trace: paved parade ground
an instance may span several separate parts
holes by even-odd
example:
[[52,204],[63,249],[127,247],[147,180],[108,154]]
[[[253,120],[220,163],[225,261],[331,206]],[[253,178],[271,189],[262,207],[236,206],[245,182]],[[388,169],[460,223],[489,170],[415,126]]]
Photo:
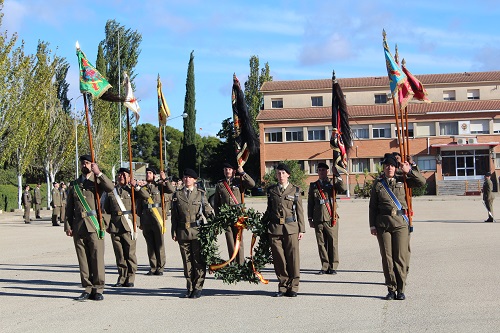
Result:
[[[370,235],[368,223],[368,199],[341,200],[339,204],[340,224],[339,239],[340,263],[337,275],[317,275],[320,265],[313,229],[309,228],[300,244],[301,260],[301,280],[298,298],[271,298],[277,290],[277,281],[272,266],[266,267],[262,274],[271,281],[268,285],[243,283],[228,286],[208,275],[201,299],[181,299],[186,289],[178,245],[166,236],[167,268],[164,276],[144,276],[149,269],[144,238],[139,234],[137,249],[139,269],[134,288],[112,288],[117,276],[112,246],[108,234],[106,240],[106,287],[103,301],[76,302],[72,299],[82,293],[76,256],[72,240],[64,234],[63,227],[52,227],[49,210],[43,210],[42,219],[25,225],[21,213],[0,213],[0,331],[6,332],[333,332],[499,332],[500,322],[500,223],[484,223],[487,213],[479,197],[425,197],[414,199],[415,229],[411,239],[412,254],[405,301],[387,301],[382,298],[386,293],[380,255],[376,238]],[[265,208],[265,198],[246,198],[247,205],[263,212]],[[249,249],[250,232],[244,233],[245,249]],[[496,212],[500,212],[500,198],[494,203]]]

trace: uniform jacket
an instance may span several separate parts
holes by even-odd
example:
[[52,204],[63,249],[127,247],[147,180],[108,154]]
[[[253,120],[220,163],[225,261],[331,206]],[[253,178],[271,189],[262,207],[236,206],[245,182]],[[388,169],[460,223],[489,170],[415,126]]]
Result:
[[[214,208],[217,215],[221,206],[225,204],[230,205],[234,205],[236,204],[224,184],[225,179],[220,179],[216,185],[215,191],[214,202],[215,207]],[[246,172],[240,177],[233,177],[228,183],[229,186],[237,200],[239,205],[241,199],[240,184],[242,184],[244,190],[255,187],[255,182]]]
[[41,204],[42,200],[42,197],[40,189],[37,187],[35,187],[34,192],[34,203],[37,204]]
[[[87,215],[85,210],[78,197],[74,188],[73,183],[71,183],[68,190],[68,194],[66,210],[66,219],[64,227],[65,231],[71,230],[76,233],[83,229],[89,232],[96,232],[95,228],[91,220]],[[82,176],[76,180],[77,184],[75,185],[80,187],[82,193],[91,209],[96,211],[96,207],[94,197],[94,173],[88,179]],[[100,197],[106,192],[112,191],[114,186],[111,180],[110,180],[102,173],[97,179]]]
[[24,191],[22,197],[22,202],[24,206],[31,205],[32,201],[32,197],[30,192],[28,191]]
[[492,200],[494,199],[493,190],[493,184],[491,180],[492,179],[485,179],[482,190],[483,194],[483,200],[486,201]]
[[197,239],[199,228],[191,225],[187,226],[186,224],[196,223],[201,224],[202,218],[200,215],[200,206],[202,206],[202,212],[206,218],[206,216],[213,214],[213,210],[207,199],[204,191],[195,187],[189,197],[187,197],[184,188],[178,190],[173,194],[172,203],[172,210],[171,215],[172,227],[171,229],[172,237],[176,236],[178,241],[184,241]]
[[341,177],[336,177],[323,182],[320,180],[310,183],[308,195],[308,218],[311,219],[312,218],[314,223],[318,224],[324,222],[330,221],[332,220],[329,212],[325,204],[321,202],[324,201],[323,200],[317,186],[317,182],[319,181],[322,190],[324,194],[326,199],[330,201],[330,205],[333,211],[332,202],[333,202],[334,207],[337,207],[337,203],[333,200],[332,196],[334,187],[337,192],[344,192],[347,188],[343,182]]
[[[161,194],[161,188],[163,187],[164,194],[174,193],[175,189],[168,181],[164,183],[160,181],[156,182],[154,181],[142,187],[140,193],[142,192],[141,196],[138,200],[137,211],[138,215],[142,217],[145,214],[153,216],[150,208],[148,208],[148,199],[150,196],[155,204],[159,204],[157,208],[160,215],[162,217]],[[141,191],[145,189],[145,193]]]
[[[304,215],[300,188],[289,183],[287,187],[281,194],[280,192],[279,185],[270,186],[267,192],[268,201],[267,202],[267,209],[264,215],[263,219],[269,222],[268,229],[268,233],[275,235],[287,235],[305,232],[305,228]],[[295,213],[293,210],[296,201]],[[295,221],[286,223],[286,221],[294,220]]]
[[[132,232],[125,218],[122,214],[122,212],[113,192],[111,191],[107,193],[104,204],[104,208],[107,214],[109,214],[109,222],[108,226],[109,233],[115,233]],[[122,201],[126,211],[132,211],[132,198],[131,193],[132,189],[129,184],[123,187],[117,185],[116,188],[118,194]],[[134,198],[136,202],[148,196],[148,192],[142,188],[138,191],[134,190]],[[130,212],[128,216],[131,222],[133,221],[133,217]],[[140,224],[136,211],[136,225]]]
[[66,205],[67,201],[67,190],[61,188],[60,191],[61,197],[61,201],[63,206]]
[[59,189],[53,188],[52,193],[52,206],[53,208],[57,207],[61,207],[62,205],[62,201],[61,194]]
[[[374,181],[371,191],[369,206],[369,221],[370,227],[376,226],[380,228],[397,227],[407,225],[406,220],[395,212],[398,210],[380,181],[385,178],[384,174]],[[396,175],[391,179],[387,180],[389,187],[395,195],[400,203],[403,209],[407,209],[408,207],[405,197],[405,193],[403,179],[403,175]],[[422,187],[425,183],[425,179],[415,166],[407,175],[406,181],[409,188]]]

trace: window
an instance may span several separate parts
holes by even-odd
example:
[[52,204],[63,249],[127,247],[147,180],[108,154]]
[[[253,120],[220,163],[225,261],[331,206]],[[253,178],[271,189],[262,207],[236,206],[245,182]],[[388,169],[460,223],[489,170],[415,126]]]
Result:
[[375,99],[375,104],[383,104],[387,103],[387,94],[376,94],[374,95]]
[[[408,137],[414,137],[414,132],[412,127],[414,126],[410,125],[408,131]],[[403,128],[403,132],[402,134],[400,129],[400,134],[406,136],[406,127]],[[395,127],[394,132],[394,134],[397,139],[398,136],[398,134]]]
[[452,101],[456,100],[455,91],[453,90],[449,90],[447,91],[443,91],[443,100],[448,101]]
[[312,106],[314,107],[317,106],[323,106],[323,97],[321,96],[317,96],[319,97],[311,97]]
[[489,134],[489,121],[487,120],[471,120],[470,123],[470,133],[473,134]]
[[480,100],[479,89],[469,89],[471,90],[467,90],[467,99],[470,100]]
[[362,173],[366,170],[369,171],[369,159],[365,158],[358,158],[354,159],[351,159],[352,166],[351,171],[353,173]]
[[424,156],[420,157],[417,157],[417,165],[420,169],[421,170],[430,170],[435,171],[436,169],[436,160],[435,156]]
[[458,122],[441,122],[440,125],[440,135],[458,135]]
[[281,142],[283,141],[281,128],[276,128],[274,129],[266,129],[265,132],[265,142]]
[[323,129],[309,129],[308,132],[308,140],[311,141],[318,141],[325,140],[325,130]]
[[314,160],[309,162],[309,174],[317,174],[317,165],[320,163],[326,163],[326,161],[324,160]]
[[272,108],[283,108],[283,99],[272,99]]
[[434,122],[424,122],[420,123],[416,123],[416,129],[415,134],[417,137],[434,136],[436,135],[436,127]]
[[375,138],[390,138],[390,128],[388,127],[376,127],[374,126],[372,130],[372,137]]
[[303,129],[301,128],[287,128],[286,131],[286,141],[304,141],[303,136]]
[[493,132],[497,134],[500,133],[500,120],[494,120],[493,127]]
[[353,136],[353,139],[368,139],[369,137],[369,130],[368,125],[364,126],[352,126],[351,128]]

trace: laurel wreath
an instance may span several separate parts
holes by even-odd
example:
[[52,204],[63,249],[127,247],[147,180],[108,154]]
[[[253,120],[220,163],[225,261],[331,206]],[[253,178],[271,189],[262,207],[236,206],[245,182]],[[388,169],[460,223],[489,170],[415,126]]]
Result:
[[[258,242],[253,251],[253,263],[257,273],[268,264],[272,263],[272,258],[269,239],[267,235],[267,224],[263,223],[261,218],[262,214],[251,208],[246,210],[243,204],[234,206],[223,205],[216,216],[212,216],[207,219],[207,224],[202,225],[199,230],[198,238],[201,244],[201,254],[207,265],[218,264],[225,262],[221,257],[219,247],[217,243],[218,236],[225,232],[228,228],[236,223],[240,217],[246,217],[246,229],[251,231],[258,238]],[[220,279],[225,283],[230,284],[242,281],[247,281],[253,283],[259,283],[259,279],[252,268],[252,262],[249,257],[245,257],[245,262],[241,265],[234,261],[222,268],[215,271],[214,275],[216,279]]]

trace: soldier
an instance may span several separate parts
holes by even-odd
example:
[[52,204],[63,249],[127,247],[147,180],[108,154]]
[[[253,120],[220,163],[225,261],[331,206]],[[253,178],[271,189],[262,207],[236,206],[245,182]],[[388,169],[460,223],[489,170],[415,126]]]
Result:
[[335,274],[339,263],[338,236],[339,223],[337,214],[333,217],[337,204],[334,199],[333,195],[333,191],[342,192],[346,190],[346,186],[339,174],[331,180],[328,177],[328,172],[329,166],[324,163],[318,163],[317,171],[319,178],[317,181],[310,183],[308,195],[308,218],[310,227],[315,229],[315,233],[318,247],[319,254],[322,266],[318,274]]
[[58,223],[58,218],[60,218],[61,214],[62,201],[61,194],[59,188],[59,184],[56,182],[53,183],[52,198],[51,204],[52,210],[52,225],[54,226],[58,226],[62,225]]
[[[228,163],[224,163],[223,168],[224,176],[225,178],[218,181],[215,188],[214,207],[215,212],[217,215],[224,204],[232,206],[240,204],[242,197],[240,190],[244,191],[255,186],[255,182],[249,175],[245,173],[242,166],[239,166],[237,170],[239,177],[235,177],[234,171],[235,171],[234,167]],[[239,229],[234,226],[230,226],[225,233],[228,249],[230,259],[235,251],[234,246]],[[243,243],[243,238],[242,236],[239,250],[236,259],[237,263],[241,265],[244,264],[245,259]]]
[[107,230],[110,235],[115,255],[118,272],[118,278],[117,283],[112,287],[134,287],[135,275],[137,268],[136,245],[136,234],[134,234],[132,210],[132,201],[131,192],[133,187],[137,188],[135,194],[135,198],[143,199],[148,197],[148,193],[144,188],[136,187],[136,180],[130,178],[130,170],[125,168],[118,169],[118,180],[114,189],[107,194],[104,205],[106,211],[110,215],[110,222]]
[[67,197],[67,187],[65,183],[61,181],[60,185],[61,203],[62,203],[61,210],[60,219],[61,223],[64,223],[66,214],[65,209],[66,211]]
[[42,200],[41,189],[40,191],[41,184],[42,183],[38,182],[34,190],[34,197],[35,215],[36,219],[41,219],[40,214],[40,212]]
[[305,231],[305,227],[302,204],[301,191],[299,187],[289,183],[290,169],[285,164],[279,163],[276,169],[278,184],[269,187],[267,194],[268,199],[267,204],[267,209],[263,218],[264,220],[269,222],[268,230],[271,246],[274,267],[279,283],[277,292],[273,297],[280,297],[284,296],[293,297],[297,296],[300,278],[300,263],[299,242],[303,237]]
[[160,172],[160,180],[156,183],[155,178],[156,171],[151,168],[146,168],[146,183],[144,187],[148,194],[144,199],[138,201],[138,212],[141,222],[140,228],[146,241],[149,260],[150,265],[150,269],[146,275],[163,275],[166,259],[164,243],[164,234],[162,230],[164,225],[163,218],[161,192],[162,186],[165,193],[173,193],[175,189],[168,181],[164,172]]
[[[369,221],[371,234],[376,236],[379,244],[385,281],[388,291],[385,300],[405,300],[405,288],[407,273],[407,266],[409,243],[409,235],[407,211],[408,207],[405,196],[404,180],[406,176],[406,183],[409,188],[419,187],[425,185],[425,179],[416,168],[412,168],[406,160],[401,165],[392,153],[386,153],[381,163],[384,165],[384,173],[374,181],[371,191],[369,206]],[[400,164],[402,175],[397,175],[396,170]]]
[[484,179],[483,188],[482,186],[483,199],[485,206],[488,212],[488,218],[483,222],[492,222],[494,221],[493,214],[493,202],[494,198],[493,191],[493,185],[491,179],[491,174],[490,172],[486,172]]
[[26,184],[24,187],[24,191],[22,195],[22,203],[24,207],[24,220],[26,224],[30,224],[30,212],[32,200],[32,197],[30,191],[30,186]]
[[108,192],[113,190],[113,183],[100,170],[97,164],[91,162],[91,156],[84,155],[80,157],[82,175],[70,185],[68,193],[66,212],[66,217],[64,228],[67,235],[73,238],[80,269],[80,275],[83,288],[85,288],[81,295],[74,300],[82,301],[92,299],[98,301],[103,300],[103,294],[105,279],[104,250],[104,238],[99,238],[99,222],[96,218],[97,212],[94,181],[96,179],[101,196],[104,192]]
[[195,182],[198,177],[194,170],[188,168],[184,170],[183,179],[184,187],[175,192],[172,199],[172,221],[171,233],[172,239],[178,243],[183,263],[184,275],[187,281],[187,291],[183,298],[199,298],[201,295],[206,273],[206,264],[201,256],[201,249],[198,237],[199,226],[203,223],[203,217],[214,213],[206,197],[205,191],[195,186]]

